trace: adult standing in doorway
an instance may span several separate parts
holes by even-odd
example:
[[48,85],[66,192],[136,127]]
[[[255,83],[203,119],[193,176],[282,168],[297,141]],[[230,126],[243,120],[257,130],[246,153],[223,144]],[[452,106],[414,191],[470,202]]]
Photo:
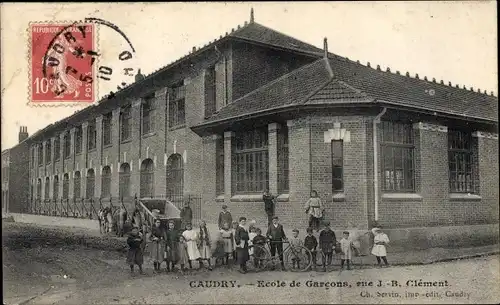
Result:
[[181,224],[182,227],[185,228],[187,224],[191,224],[192,222],[193,216],[193,212],[189,204],[189,200],[184,203],[184,206],[180,212]]
[[266,213],[268,218],[268,225],[269,227],[272,223],[272,220],[274,216],[275,210],[275,197],[266,189],[263,194],[263,198],[265,210]]

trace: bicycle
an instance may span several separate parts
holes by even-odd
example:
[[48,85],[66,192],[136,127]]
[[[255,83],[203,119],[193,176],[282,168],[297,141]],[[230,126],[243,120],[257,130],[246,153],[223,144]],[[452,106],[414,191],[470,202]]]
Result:
[[[293,246],[287,241],[270,241],[268,240],[265,245],[253,245],[253,250],[254,266],[257,271],[265,270],[272,262],[275,266],[281,254],[283,255],[283,262],[287,270],[298,272],[307,271],[312,263],[312,254],[305,246]],[[276,256],[272,257],[270,251],[270,247],[272,243],[278,243],[287,244],[287,245],[280,254],[277,250]]]

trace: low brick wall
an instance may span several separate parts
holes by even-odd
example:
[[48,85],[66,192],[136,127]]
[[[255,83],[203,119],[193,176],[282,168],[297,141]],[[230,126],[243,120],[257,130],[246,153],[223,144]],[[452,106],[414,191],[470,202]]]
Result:
[[50,216],[29,214],[11,213],[8,215],[13,217],[15,222],[28,223],[51,226],[74,227],[89,229],[90,230],[99,231],[99,224],[97,220],[86,219],[78,218],[73,218]]

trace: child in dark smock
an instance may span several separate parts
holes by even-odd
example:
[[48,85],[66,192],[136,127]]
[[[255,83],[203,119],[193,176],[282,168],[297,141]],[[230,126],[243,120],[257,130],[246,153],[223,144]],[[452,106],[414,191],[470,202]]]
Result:
[[325,258],[323,261],[323,270],[325,273],[326,269],[326,265],[330,265],[332,263],[332,259],[333,253],[336,243],[336,238],[335,233],[331,230],[330,226],[330,222],[326,221],[324,225],[325,225],[325,228],[320,232],[319,241],[319,246],[325,256]]
[[132,230],[127,239],[127,243],[129,247],[127,258],[127,262],[129,265],[132,274],[134,271],[134,265],[138,265],[141,274],[143,274],[142,266],[143,262],[143,248],[142,250],[143,236],[139,231],[137,227],[133,227]]
[[174,270],[175,265],[179,259],[179,238],[180,232],[175,229],[175,225],[173,221],[169,221],[168,225],[168,229],[166,233],[166,247],[165,260],[167,264],[167,271]]
[[[304,246],[311,252],[312,256],[312,262],[313,260],[312,267],[314,269],[316,269],[316,253],[317,255],[316,249],[318,245],[317,239],[316,238],[313,234],[313,229],[309,227],[308,229],[307,227],[307,235],[305,238],[304,242]],[[311,267],[308,268],[311,269]]]
[[255,248],[256,245],[263,247],[265,247],[265,245],[267,241],[266,237],[262,235],[262,233],[261,229],[257,228],[255,230],[256,235],[253,239],[252,242],[254,247],[253,251],[254,263],[254,267],[257,268],[261,267],[262,262],[262,258],[266,255],[263,249],[259,247]]

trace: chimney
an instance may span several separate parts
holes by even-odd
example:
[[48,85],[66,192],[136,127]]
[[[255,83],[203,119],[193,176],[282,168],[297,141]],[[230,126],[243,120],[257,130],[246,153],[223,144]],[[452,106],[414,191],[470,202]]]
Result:
[[328,44],[326,36],[324,39],[324,58],[328,58]]
[[20,143],[26,139],[28,138],[27,127],[25,126],[20,126],[19,137],[18,135],[19,140],[19,144]]
[[135,82],[137,82],[143,80],[145,78],[144,75],[141,74],[141,70],[139,67],[138,72],[135,76]]
[[254,23],[254,10],[252,6],[250,14],[250,23]]

